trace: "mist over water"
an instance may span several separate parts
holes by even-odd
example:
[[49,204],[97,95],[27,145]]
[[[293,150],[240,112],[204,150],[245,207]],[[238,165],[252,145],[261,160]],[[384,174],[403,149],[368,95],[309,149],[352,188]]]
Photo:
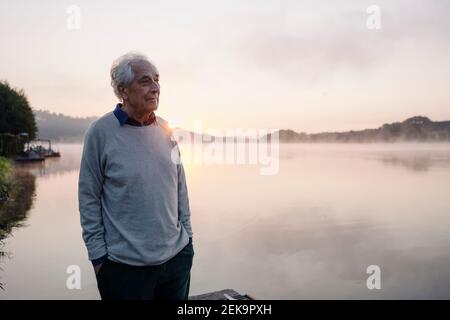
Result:
[[[404,298],[450,298],[450,144],[280,144],[279,172],[274,175],[261,175],[258,165],[218,164],[185,164],[191,206],[195,256],[192,272],[191,295],[229,288],[251,295],[258,299],[347,298],[355,299]],[[44,164],[21,166],[36,177],[34,202],[21,226],[14,229],[1,248],[7,255],[0,257],[0,280],[6,290],[0,292],[0,299],[99,299],[95,277],[81,237],[77,197],[78,175],[82,144],[59,145],[62,158],[46,160]],[[66,268],[71,265],[80,265],[82,278],[80,290],[67,290],[66,285]],[[366,284],[368,265],[378,265],[381,270],[381,290],[368,290]],[[189,151],[181,144],[182,157]]]

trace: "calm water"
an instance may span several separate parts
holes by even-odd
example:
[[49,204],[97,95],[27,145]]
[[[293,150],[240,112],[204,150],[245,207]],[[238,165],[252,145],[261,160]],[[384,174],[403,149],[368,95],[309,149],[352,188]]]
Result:
[[[191,295],[228,288],[262,299],[343,298],[450,298],[450,144],[432,145],[423,144],[385,145],[315,145],[281,145],[279,174],[271,176],[261,176],[257,165],[185,165],[189,189],[194,237],[195,258],[192,272]],[[0,280],[5,290],[0,292],[0,299],[98,299],[95,277],[81,237],[77,198],[77,183],[82,145],[59,145],[62,159],[49,159],[42,165],[34,165],[21,168],[35,176],[35,199],[21,227],[15,227],[0,249],[6,253],[0,259]],[[80,265],[82,278],[80,290],[67,290],[66,285],[68,265]],[[381,290],[368,290],[366,285],[368,265],[378,265],[381,269]]]

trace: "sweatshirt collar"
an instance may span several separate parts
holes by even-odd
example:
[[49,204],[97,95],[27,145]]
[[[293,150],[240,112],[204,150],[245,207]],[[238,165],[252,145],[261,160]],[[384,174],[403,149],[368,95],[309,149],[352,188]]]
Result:
[[127,122],[128,118],[128,114],[121,109],[122,104],[118,103],[116,106],[115,111],[114,109],[114,114],[118,120],[120,125],[122,126],[123,125]]
[[[122,110],[122,106],[124,106],[120,103],[118,103],[113,113],[115,115],[119,122],[120,126],[123,126],[124,124],[128,124],[136,126],[142,126],[140,123],[132,118],[130,118],[126,112]],[[156,117],[154,113],[152,112],[149,117],[147,121],[144,124],[144,126],[156,123]]]

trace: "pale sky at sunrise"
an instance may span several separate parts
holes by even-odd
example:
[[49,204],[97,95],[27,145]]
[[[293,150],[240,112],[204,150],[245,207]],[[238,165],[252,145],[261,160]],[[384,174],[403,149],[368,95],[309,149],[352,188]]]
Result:
[[[425,115],[436,121],[450,120],[450,0],[331,1],[267,0],[187,1],[8,1],[0,0],[0,80],[6,80],[14,87],[24,89],[33,108],[75,116],[100,116],[113,109],[117,101],[110,86],[109,69],[112,61],[120,55],[133,50],[146,54],[157,66],[161,75],[161,96],[158,114],[176,126],[192,130],[196,120],[202,120],[204,128],[269,128],[291,129],[308,132],[339,131],[377,127],[386,122],[402,121],[414,115]],[[381,8],[381,30],[369,30],[365,24],[370,15],[365,11],[372,4]],[[68,5],[77,5],[81,11],[81,29],[67,29]]]

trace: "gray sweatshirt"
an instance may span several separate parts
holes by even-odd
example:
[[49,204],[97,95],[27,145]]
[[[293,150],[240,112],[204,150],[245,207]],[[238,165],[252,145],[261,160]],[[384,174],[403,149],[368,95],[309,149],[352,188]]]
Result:
[[192,234],[188,195],[183,165],[172,161],[171,154],[174,147],[179,154],[178,145],[171,139],[171,132],[166,121],[157,116],[157,124],[139,127],[126,124],[121,125],[113,112],[109,112],[94,122],[89,128],[85,136],[82,159],[80,167],[78,191],[80,216],[83,238],[87,248],[90,261],[107,255],[110,260],[135,266],[154,265],[162,264],[173,257],[187,245]]

